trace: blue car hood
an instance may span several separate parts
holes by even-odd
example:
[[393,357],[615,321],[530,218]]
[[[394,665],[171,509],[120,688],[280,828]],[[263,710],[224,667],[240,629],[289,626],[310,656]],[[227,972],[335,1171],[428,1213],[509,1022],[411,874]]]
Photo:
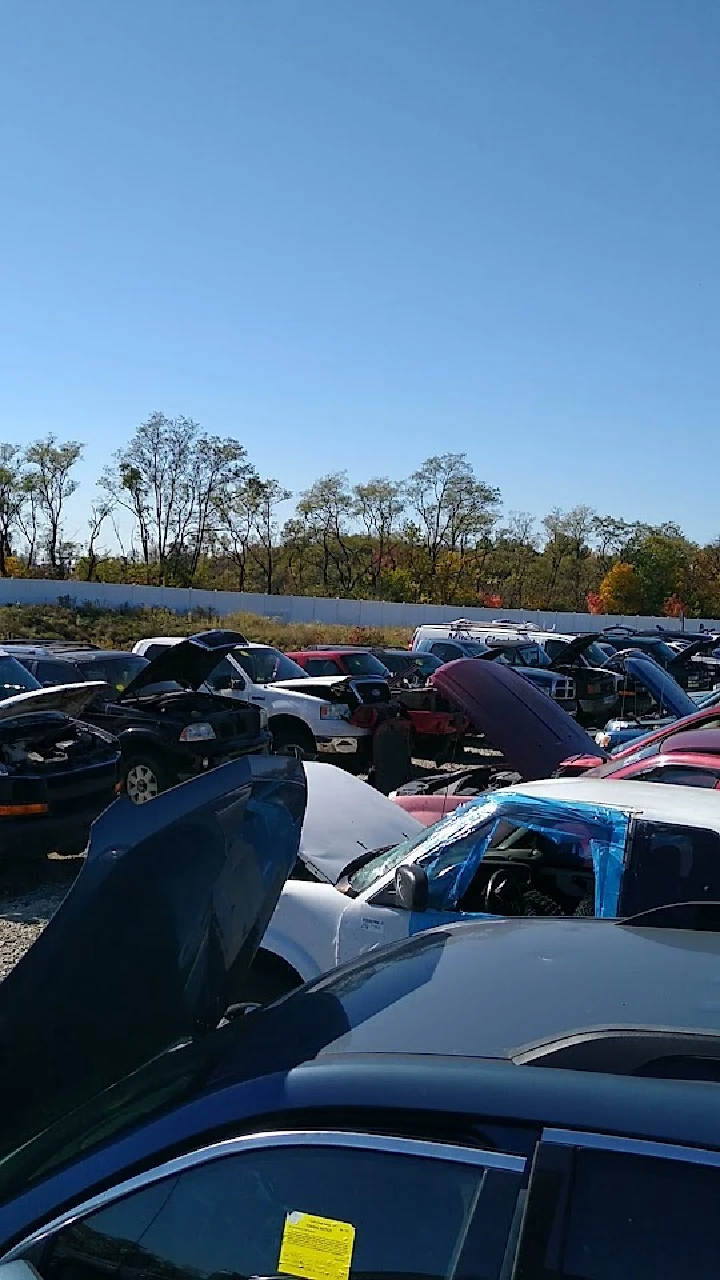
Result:
[[611,670],[622,670],[649,693],[663,710],[670,712],[677,719],[694,713],[698,706],[693,700],[680,686],[670,673],[647,655],[628,653],[617,655],[621,662],[615,663],[612,659],[608,665]]
[[87,860],[74,885],[43,933],[0,986],[0,1090],[6,1102],[0,1127],[0,1157],[161,1052],[187,1038],[215,1027],[230,1002],[233,984],[248,970],[298,851],[307,798],[303,766],[291,758],[255,756],[227,764],[138,807],[122,796],[93,825]]

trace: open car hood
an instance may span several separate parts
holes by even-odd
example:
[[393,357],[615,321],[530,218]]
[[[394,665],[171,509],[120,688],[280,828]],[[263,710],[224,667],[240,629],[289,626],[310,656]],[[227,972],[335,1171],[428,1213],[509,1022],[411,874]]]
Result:
[[64,713],[71,717],[77,717],[94,699],[99,691],[108,689],[104,681],[91,681],[86,683],[75,683],[42,688],[12,696],[0,702],[0,720],[11,718],[30,713],[55,711]]
[[330,884],[336,884],[346,867],[363,853],[394,846],[420,830],[423,824],[373,787],[334,765],[306,761],[307,804],[300,845],[299,857]]
[[138,807],[122,796],[93,823],[87,860],[75,883],[48,926],[0,985],[0,1089],[7,1100],[0,1132],[0,1158],[58,1118],[178,1042],[215,1027],[230,1002],[230,991],[247,971],[297,856],[306,800],[303,766],[292,758],[251,756],[215,769]]
[[566,642],[562,652],[552,661],[550,670],[558,667],[563,667],[576,661],[579,656],[591,645],[596,642],[598,637],[596,633],[577,636],[571,641]]
[[472,659],[460,659],[442,666],[430,678],[430,682],[465,714],[478,732],[484,734],[492,745],[502,752],[509,767],[526,780],[547,778],[562,761],[571,755],[595,753],[596,745],[584,729],[549,697],[511,668],[494,662],[479,662]]
[[628,650],[617,653],[615,658],[608,661],[607,669],[624,673],[649,693],[662,710],[668,711],[676,718],[682,718],[697,711],[697,705],[693,700],[680,686],[670,673],[649,656],[637,650]]
[[709,636],[697,639],[678,652],[670,665],[672,667],[680,667],[697,655],[704,654],[709,654],[712,649],[716,648],[718,644],[718,640],[717,636]]
[[194,635],[176,644],[168,645],[137,674],[125,688],[120,697],[131,696],[152,685],[169,681],[175,681],[197,691],[222,659],[232,652],[238,645],[238,633],[220,630],[211,630]]

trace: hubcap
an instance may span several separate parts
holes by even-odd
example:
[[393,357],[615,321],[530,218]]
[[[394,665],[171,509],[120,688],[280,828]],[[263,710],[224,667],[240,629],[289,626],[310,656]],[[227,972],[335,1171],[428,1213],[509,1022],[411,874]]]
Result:
[[156,797],[159,791],[158,778],[151,768],[144,764],[139,764],[132,767],[128,772],[126,778],[126,792],[134,804],[142,804]]

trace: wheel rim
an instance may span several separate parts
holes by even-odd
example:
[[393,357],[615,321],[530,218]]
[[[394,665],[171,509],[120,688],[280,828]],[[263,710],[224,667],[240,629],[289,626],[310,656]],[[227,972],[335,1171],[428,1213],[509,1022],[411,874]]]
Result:
[[156,797],[159,792],[159,785],[157,776],[151,767],[145,764],[137,764],[130,768],[126,776],[126,793],[134,804],[143,804]]

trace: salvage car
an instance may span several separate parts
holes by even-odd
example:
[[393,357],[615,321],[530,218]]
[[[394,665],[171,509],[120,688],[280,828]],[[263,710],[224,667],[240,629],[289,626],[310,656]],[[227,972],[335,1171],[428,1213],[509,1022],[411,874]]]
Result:
[[[373,702],[388,702],[385,679],[367,681],[340,677],[323,680],[321,687],[309,680],[305,671],[288,656],[272,646],[248,642],[240,637],[236,646],[224,656],[207,677],[205,684],[209,691],[254,703],[267,713],[273,752],[311,759],[315,756],[350,759],[367,769],[372,753],[372,729],[365,714],[355,715],[359,708]],[[150,658],[179,643],[178,637],[153,637],[136,643],[132,652]]]
[[424,684],[410,688],[405,680],[397,681],[377,657],[369,651],[352,646],[318,646],[303,650],[287,654],[311,676],[342,675],[346,676],[371,675],[388,682],[395,702],[403,708],[412,725],[411,750],[413,755],[443,763],[456,755],[462,739],[468,728],[467,720],[450,705],[437,690]]
[[[720,944],[717,932],[692,930],[696,912],[663,911],[622,923],[572,920],[479,921],[431,930],[313,983],[271,1008],[233,1016],[227,1005],[231,977],[245,974],[298,846],[304,795],[296,761],[255,757],[226,766],[137,811],[123,798],[96,824],[86,865],[54,919],[0,988],[0,1080],[14,1107],[6,1109],[0,1143],[0,1280],[45,1280],[118,1274],[140,1280],[189,1277],[422,1277],[484,1280],[551,1275],[559,1280],[617,1280],[620,1263],[632,1258],[632,1280],[714,1276],[718,1250],[714,1208],[720,1187],[720,1125],[709,1083],[717,1082],[720,1052],[715,1000]],[[44,1051],[51,1036],[63,1054]]]
[[223,641],[221,632],[200,633],[161,653],[151,662],[137,654],[64,644],[41,646],[13,645],[13,652],[28,669],[48,673],[48,662],[52,660],[56,680],[61,666],[68,672],[66,679],[105,682],[84,713],[88,722],[116,736],[122,749],[122,784],[134,804],[146,803],[168,787],[243,754],[268,751],[271,740],[264,711],[248,702],[231,703],[213,693],[200,691],[208,675],[236,641]]
[[[470,915],[505,916],[554,915],[627,916],[672,902],[720,900],[720,795],[711,791],[591,778],[549,780],[510,787],[474,798],[442,821],[389,848],[349,853],[345,867],[339,842],[331,859],[306,861],[307,876],[290,879],[284,888],[253,968],[247,999],[272,989],[274,995],[374,947]],[[331,793],[333,778],[315,776],[308,765],[308,792]]]
[[568,713],[574,715],[577,710],[577,694],[574,678],[553,672],[549,668],[549,664],[536,646],[526,643],[526,655],[519,654],[514,645],[509,655],[504,654],[500,645],[492,647],[481,639],[472,637],[469,626],[461,621],[445,627],[427,625],[417,629],[413,636],[411,653],[428,653],[437,657],[445,664],[465,658],[494,660],[518,667],[525,679],[555,701]]
[[72,684],[48,690],[41,686],[13,656],[0,650],[0,857],[41,857],[53,852],[74,855],[86,847],[91,823],[114,798],[119,775],[120,747],[115,737],[79,719],[102,688],[100,683]]
[[720,660],[711,654],[717,643],[717,637],[713,635],[702,635],[678,648],[670,643],[667,635],[618,626],[607,628],[602,634],[603,641],[613,646],[617,652],[632,648],[643,652],[668,671],[681,686],[689,691],[709,691],[720,682]]

